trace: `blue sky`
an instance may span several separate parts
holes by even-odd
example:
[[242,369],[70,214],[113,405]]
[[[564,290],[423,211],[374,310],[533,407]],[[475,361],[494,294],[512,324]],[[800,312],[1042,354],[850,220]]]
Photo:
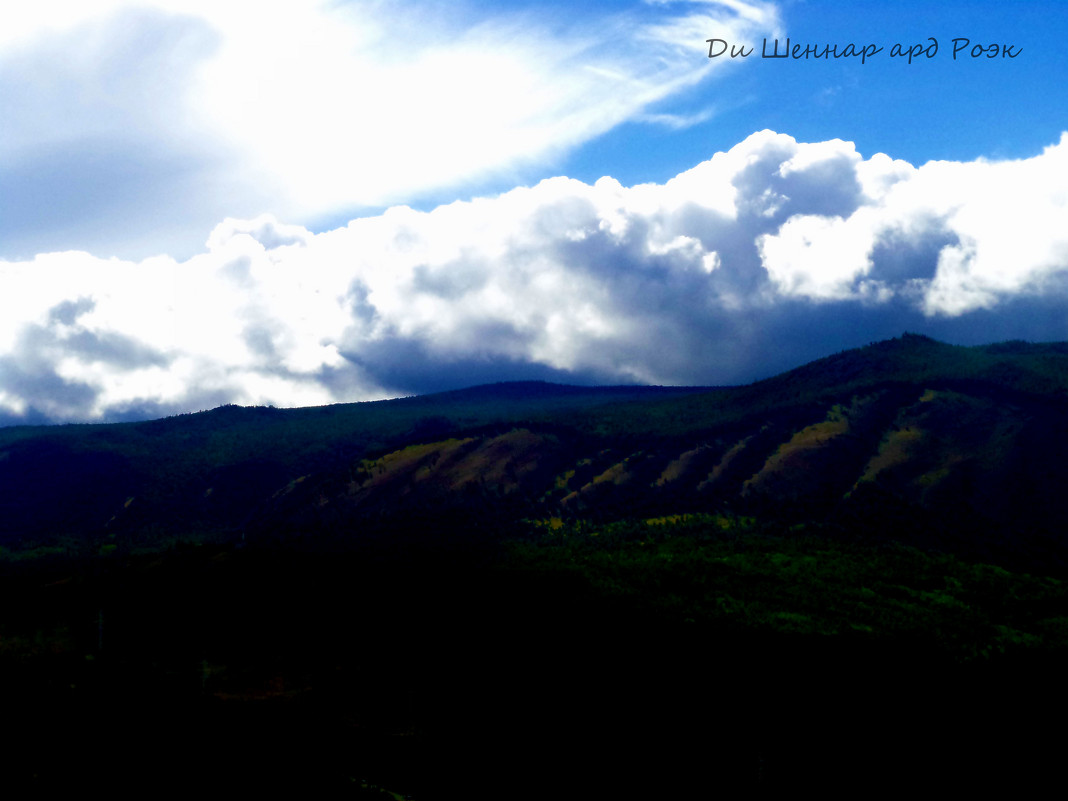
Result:
[[[1068,8],[1062,2],[847,2],[835,0],[457,3],[210,0],[44,0],[0,9],[0,422],[135,419],[234,403],[292,406],[387,397],[517,378],[609,383],[725,384],[751,381],[831,352],[911,330],[964,344],[1008,338],[1068,340],[1068,47]],[[761,59],[763,40],[797,45],[883,48],[869,59]],[[754,49],[748,58],[707,58],[710,37]],[[929,44],[939,42],[934,57],[891,58],[893,45]],[[970,57],[975,44],[1011,46],[1016,58]],[[954,37],[970,43],[953,59]]]
[[[1068,8],[1055,0],[1009,3],[948,0],[941,2],[850,2],[842,0],[778,3],[782,33],[794,43],[831,44],[874,44],[886,48],[863,66],[854,59],[806,61],[759,59],[763,36],[746,39],[758,51],[721,80],[709,80],[694,91],[671,99],[662,108],[687,116],[714,109],[708,121],[681,131],[636,124],[623,125],[573,153],[564,166],[568,174],[588,180],[610,173],[626,183],[662,180],[708,157],[709,149],[725,150],[757,129],[769,128],[808,142],[839,138],[855,142],[861,154],[883,152],[918,165],[933,159],[1018,158],[1028,156],[1057,141],[1068,120],[1068,100],[1061,88],[1068,77],[1068,50],[1062,43],[1068,28]],[[965,58],[964,51],[953,60],[953,39],[967,39],[973,44],[1011,43],[1020,54],[1015,59]],[[931,36],[940,44],[935,58],[901,59],[888,57],[894,44],[929,46]]]

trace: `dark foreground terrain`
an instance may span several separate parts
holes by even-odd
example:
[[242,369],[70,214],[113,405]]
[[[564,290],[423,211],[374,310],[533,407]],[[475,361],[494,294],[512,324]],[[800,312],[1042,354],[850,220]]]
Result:
[[145,424],[0,429],[0,675],[5,731],[5,786],[63,791],[101,787],[138,795],[163,789],[297,792],[353,798],[683,798],[808,788],[852,795],[891,789],[1029,788],[1059,771],[1068,631],[1063,453],[1068,442],[1068,346],[1016,343],[964,349],[909,336],[833,357],[750,387],[718,390],[501,385],[425,398],[309,410],[225,409]]
[[[630,553],[617,567],[610,552],[592,551],[576,563],[562,553],[510,557],[472,569],[472,554],[319,554],[196,546],[75,575],[50,572],[6,579],[3,647],[7,781],[71,790],[94,786],[149,792],[162,788],[285,789],[372,797],[364,781],[417,798],[607,797],[640,786],[652,797],[804,786],[844,790],[937,781],[954,790],[996,781],[1027,786],[1059,765],[1067,595],[1062,584],[903,552],[824,547],[828,566],[795,564],[809,549],[772,541],[700,546],[666,537],[653,558]],[[673,567],[650,564],[674,553]]]

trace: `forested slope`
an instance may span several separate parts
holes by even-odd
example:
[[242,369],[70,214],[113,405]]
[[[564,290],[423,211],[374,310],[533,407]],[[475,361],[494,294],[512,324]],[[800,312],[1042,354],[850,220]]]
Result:
[[839,354],[756,384],[737,388],[579,388],[537,383],[495,385],[422,398],[295,410],[229,408],[146,423],[0,430],[0,669],[7,726],[23,734],[7,760],[9,784],[66,791],[97,785],[132,792],[161,784],[194,790],[210,782],[243,791],[265,789],[382,799],[385,791],[417,798],[699,797],[811,786],[849,794],[936,779],[951,791],[1035,783],[1059,764],[1046,722],[1066,712],[1061,687],[1068,662],[1068,545],[1061,489],[1068,478],[1068,346],[1013,343],[967,349],[909,336]]

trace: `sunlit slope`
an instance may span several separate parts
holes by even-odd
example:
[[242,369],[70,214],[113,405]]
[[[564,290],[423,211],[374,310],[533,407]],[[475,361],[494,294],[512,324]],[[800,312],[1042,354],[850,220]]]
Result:
[[299,517],[301,526],[346,531],[361,520],[495,512],[505,517],[621,519],[630,516],[725,509],[799,523],[828,522],[880,538],[979,552],[1062,549],[1065,518],[1057,487],[1068,475],[1058,455],[1068,444],[1068,407],[1063,386],[1068,355],[1058,346],[1011,345],[961,349],[914,336],[835,356],[753,386],[639,403],[622,403],[467,431],[465,437],[434,438],[351,462],[343,475],[310,477],[271,499],[265,529],[278,533]]

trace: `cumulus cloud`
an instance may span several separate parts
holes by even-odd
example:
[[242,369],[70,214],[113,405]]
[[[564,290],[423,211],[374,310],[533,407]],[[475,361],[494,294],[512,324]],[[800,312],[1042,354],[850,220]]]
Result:
[[202,253],[182,262],[165,256],[134,262],[66,251],[0,264],[0,414],[28,419],[104,419],[209,407],[224,402],[303,405],[393,396],[521,377],[580,382],[722,384],[753,380],[833,351],[911,330],[965,342],[997,338],[1068,339],[1068,199],[1061,177],[1068,173],[1068,135],[1030,159],[913,165],[878,154],[865,158],[847,141],[800,143],[787,135],[763,131],[664,183],[626,187],[606,176],[592,185],[564,177],[422,212],[401,205],[319,234],[268,216],[219,223]]
[[856,172],[866,187],[863,204],[847,215],[803,214],[793,217],[777,232],[760,237],[760,245],[768,271],[780,289],[816,299],[857,297],[871,292],[883,297],[908,291],[922,298],[922,309],[929,315],[955,315],[999,305],[1008,295],[1042,294],[1047,280],[1061,278],[1068,262],[1068,241],[1062,228],[1068,220],[1068,198],[1062,177],[1068,174],[1068,137],[1065,133],[1058,144],[1047,148],[1040,157],[1013,161],[931,162],[915,170],[879,158],[857,163]]
[[525,168],[542,164],[628,120],[647,119],[684,127],[702,118],[656,114],[655,105],[725,68],[702,56],[708,29],[739,39],[768,32],[778,24],[776,7],[760,0],[635,5],[615,13],[577,13],[559,7],[487,11],[481,4],[408,2],[301,0],[265,4],[256,0],[40,0],[4,5],[0,13],[0,104],[4,109],[4,135],[0,140],[0,241],[6,258],[23,258],[49,249],[76,248],[135,258],[162,252],[191,256],[214,223],[226,216],[256,216],[262,212],[305,224],[492,180],[511,185]]

